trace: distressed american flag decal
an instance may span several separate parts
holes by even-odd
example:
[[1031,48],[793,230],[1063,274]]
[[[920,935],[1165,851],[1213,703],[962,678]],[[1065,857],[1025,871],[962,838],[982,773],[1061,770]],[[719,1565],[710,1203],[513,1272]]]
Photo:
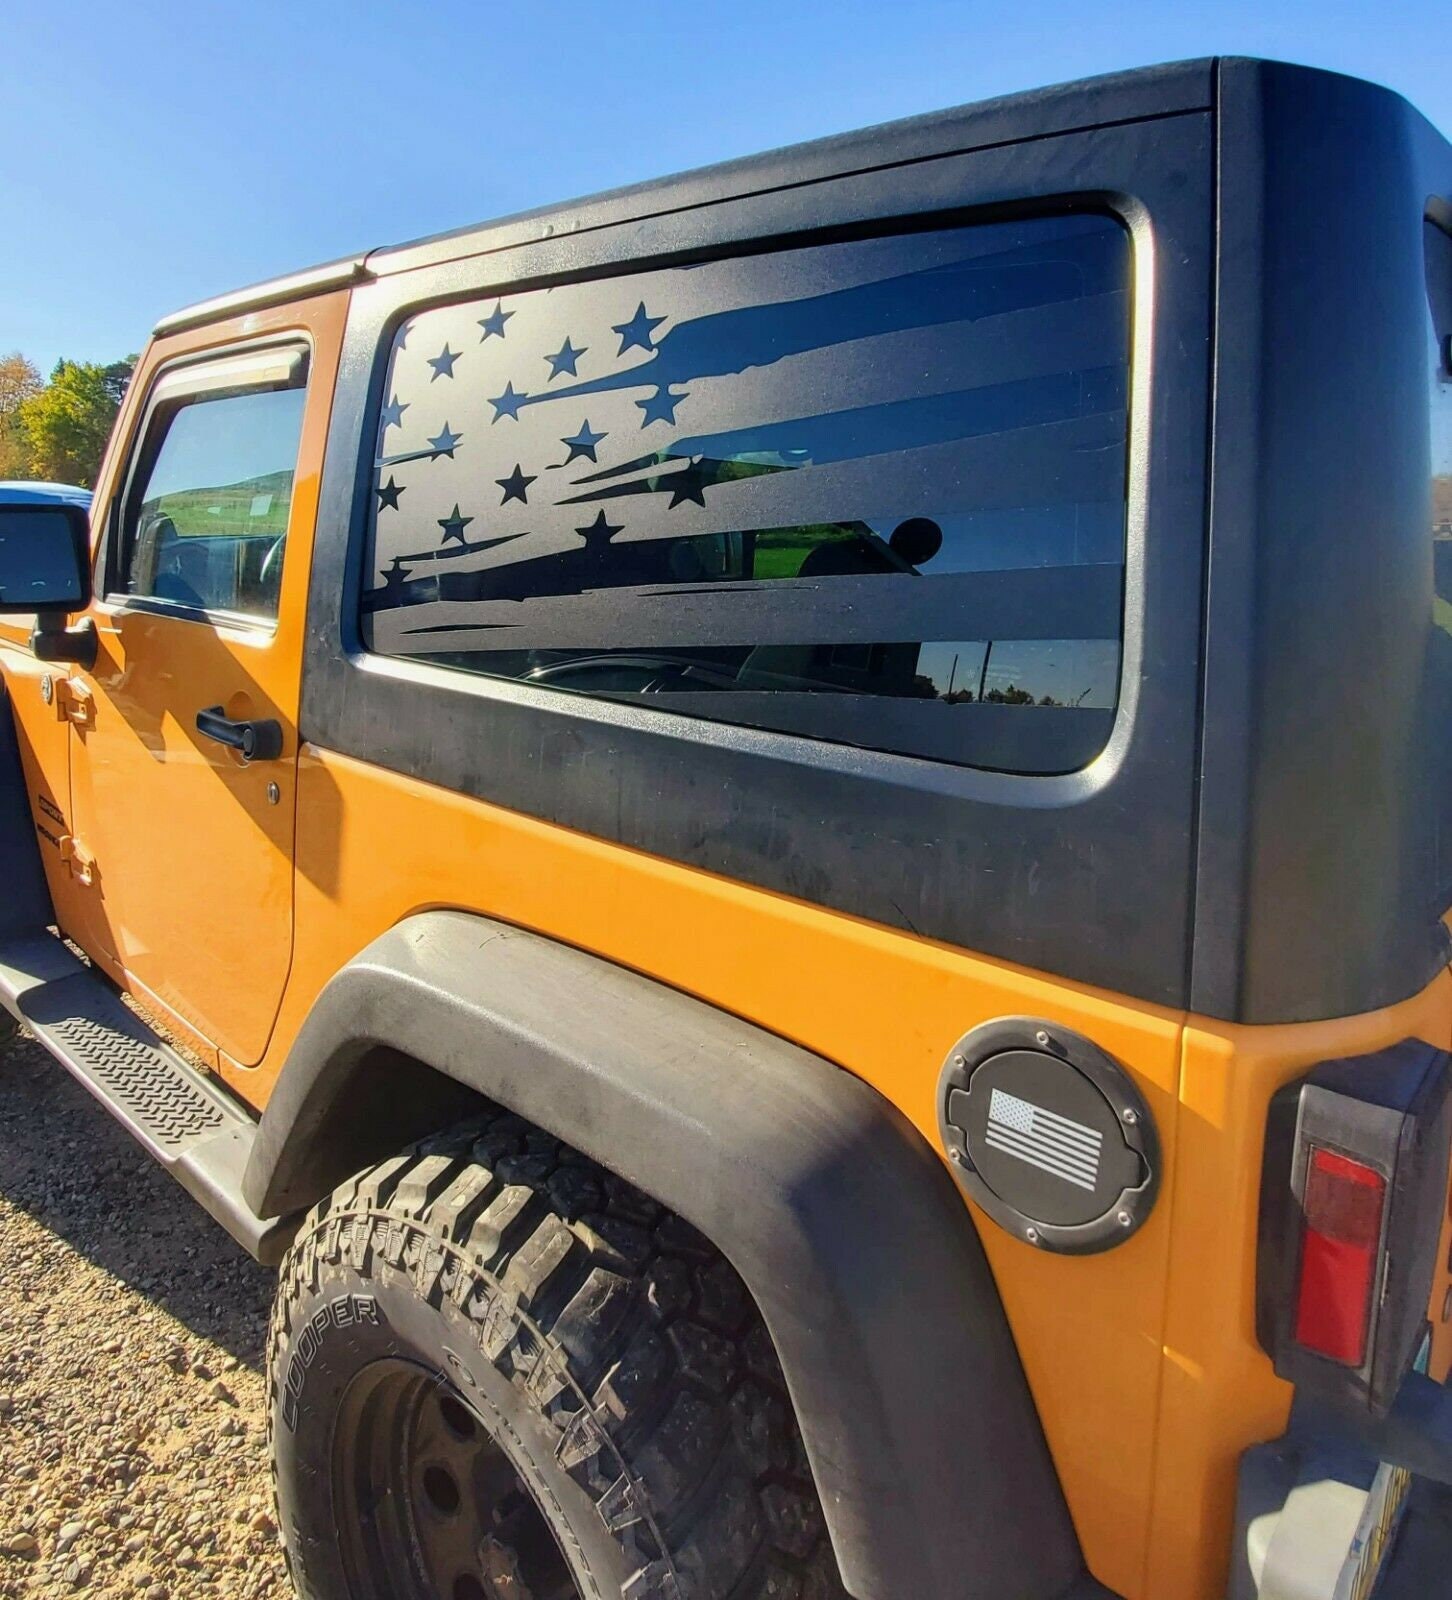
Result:
[[1092,1191],[1097,1187],[1101,1157],[1102,1136],[1098,1131],[997,1088],[992,1090],[986,1133],[988,1146],[1023,1161],[1080,1188]]
[[1088,214],[1040,217],[826,243],[501,292],[414,309],[394,334],[378,421],[370,561],[362,599],[362,635],[369,650],[578,692],[645,698],[656,709],[1002,770],[1060,772],[1083,766],[1107,739],[1120,671],[1128,385],[1129,245],[1116,221]]
[[[1127,297],[1123,232],[1103,218],[1076,217],[951,229],[654,270],[420,310],[396,334],[380,421],[365,633],[371,648],[399,654],[472,653],[477,668],[503,651],[637,647],[678,651],[737,644],[788,646],[986,636],[984,565],[1017,589],[1067,567],[1090,587],[1097,572],[1111,578],[1065,624],[1076,638],[1100,640],[1117,657],[1123,526]],[[747,532],[769,539],[791,529],[839,533],[878,558],[813,569],[718,570],[717,541]],[[886,535],[908,514],[933,518],[945,546],[923,571],[891,554]]]

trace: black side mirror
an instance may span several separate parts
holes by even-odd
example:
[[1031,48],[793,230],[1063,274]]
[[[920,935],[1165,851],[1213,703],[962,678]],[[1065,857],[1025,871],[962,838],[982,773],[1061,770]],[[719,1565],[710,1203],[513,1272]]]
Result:
[[65,616],[85,608],[91,597],[88,513],[83,508],[69,505],[30,504],[0,505],[0,613],[32,613],[37,619],[30,645],[38,659],[93,666],[96,655],[96,635],[88,621],[78,628],[66,628]]
[[30,503],[0,506],[0,613],[68,614],[84,609],[90,600],[89,520],[87,512],[79,506]]

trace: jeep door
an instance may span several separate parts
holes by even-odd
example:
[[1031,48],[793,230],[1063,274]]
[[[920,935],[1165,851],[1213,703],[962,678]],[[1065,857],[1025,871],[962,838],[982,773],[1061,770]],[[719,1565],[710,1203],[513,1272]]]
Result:
[[79,884],[83,943],[200,1039],[243,1066],[257,1061],[267,1045],[291,956],[294,801],[301,649],[317,490],[346,294],[336,294],[155,342],[139,368],[99,486],[93,516],[97,553],[92,619],[99,639],[94,670],[72,673],[72,872]]

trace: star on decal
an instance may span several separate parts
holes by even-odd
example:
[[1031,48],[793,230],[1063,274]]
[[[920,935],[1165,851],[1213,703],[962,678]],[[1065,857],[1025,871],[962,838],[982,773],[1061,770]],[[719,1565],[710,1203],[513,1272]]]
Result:
[[385,508],[399,510],[399,499],[406,486],[398,486],[392,474],[387,485],[380,485],[376,491],[379,498],[378,511]]
[[462,516],[457,501],[451,515],[444,519],[439,519],[438,524],[444,531],[441,543],[446,543],[451,539],[457,539],[462,546],[467,543],[464,530],[475,518]]
[[670,477],[662,486],[670,488],[672,496],[667,509],[671,509],[688,500],[705,507],[703,488],[715,480],[706,475],[698,457],[686,468]]
[[575,348],[567,336],[559,352],[543,357],[551,366],[550,381],[563,373],[572,376],[577,376],[577,360],[586,353],[589,347]]
[[587,547],[608,544],[616,533],[622,531],[623,525],[610,525],[602,508],[593,523],[586,527],[575,529],[576,533],[585,539]]
[[452,352],[446,340],[445,348],[439,356],[432,358],[427,358],[427,364],[434,369],[433,376],[430,381],[435,381],[441,376],[453,378],[453,368],[461,352]]
[[484,331],[481,337],[481,344],[493,334],[505,338],[505,323],[516,313],[503,311],[501,303],[497,301],[495,309],[488,317],[478,320],[478,324]]
[[671,394],[669,384],[658,388],[655,394],[635,403],[643,412],[642,429],[656,421],[663,420],[675,425],[675,408],[689,395],[689,391],[684,391],[680,394]]
[[427,440],[432,449],[430,458],[435,459],[441,455],[446,455],[453,460],[455,448],[462,437],[461,433],[452,433],[446,420],[440,435]]
[[382,409],[381,416],[381,431],[385,430],[390,426],[401,426],[403,412],[409,409],[409,403],[400,403],[395,394]]
[[395,555],[391,566],[383,574],[385,592],[395,598],[400,595],[409,576],[411,570]]
[[518,462],[509,477],[493,480],[505,491],[500,505],[504,505],[515,499],[522,504],[528,504],[526,491],[529,485],[536,481],[536,475],[524,475]]
[[650,352],[656,348],[652,336],[654,328],[667,319],[663,316],[653,318],[649,316],[642,300],[638,306],[636,314],[628,321],[619,325],[613,325],[613,330],[621,336],[621,343],[618,355],[624,355],[630,348],[639,348]]
[[575,436],[562,438],[561,442],[568,446],[570,453],[563,465],[567,466],[579,457],[586,457],[593,463],[597,463],[596,446],[609,434],[605,432],[592,432],[587,418],[582,424],[580,432]]
[[491,398],[487,401],[495,409],[494,423],[504,416],[517,420],[519,409],[529,398],[528,394],[515,392],[510,381],[504,391],[499,397]]

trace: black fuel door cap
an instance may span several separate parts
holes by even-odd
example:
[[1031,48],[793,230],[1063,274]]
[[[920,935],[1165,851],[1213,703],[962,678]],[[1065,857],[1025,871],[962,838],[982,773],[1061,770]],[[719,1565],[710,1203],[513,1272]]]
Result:
[[1132,1235],[1149,1215],[1158,1185],[1159,1147],[1150,1111],[1129,1074],[1100,1048],[1078,1034],[1035,1019],[1009,1017],[970,1031],[950,1051],[939,1084],[939,1127],[954,1172],[962,1187],[1002,1226],[1036,1247],[1064,1253],[1090,1253],[1112,1248]]

